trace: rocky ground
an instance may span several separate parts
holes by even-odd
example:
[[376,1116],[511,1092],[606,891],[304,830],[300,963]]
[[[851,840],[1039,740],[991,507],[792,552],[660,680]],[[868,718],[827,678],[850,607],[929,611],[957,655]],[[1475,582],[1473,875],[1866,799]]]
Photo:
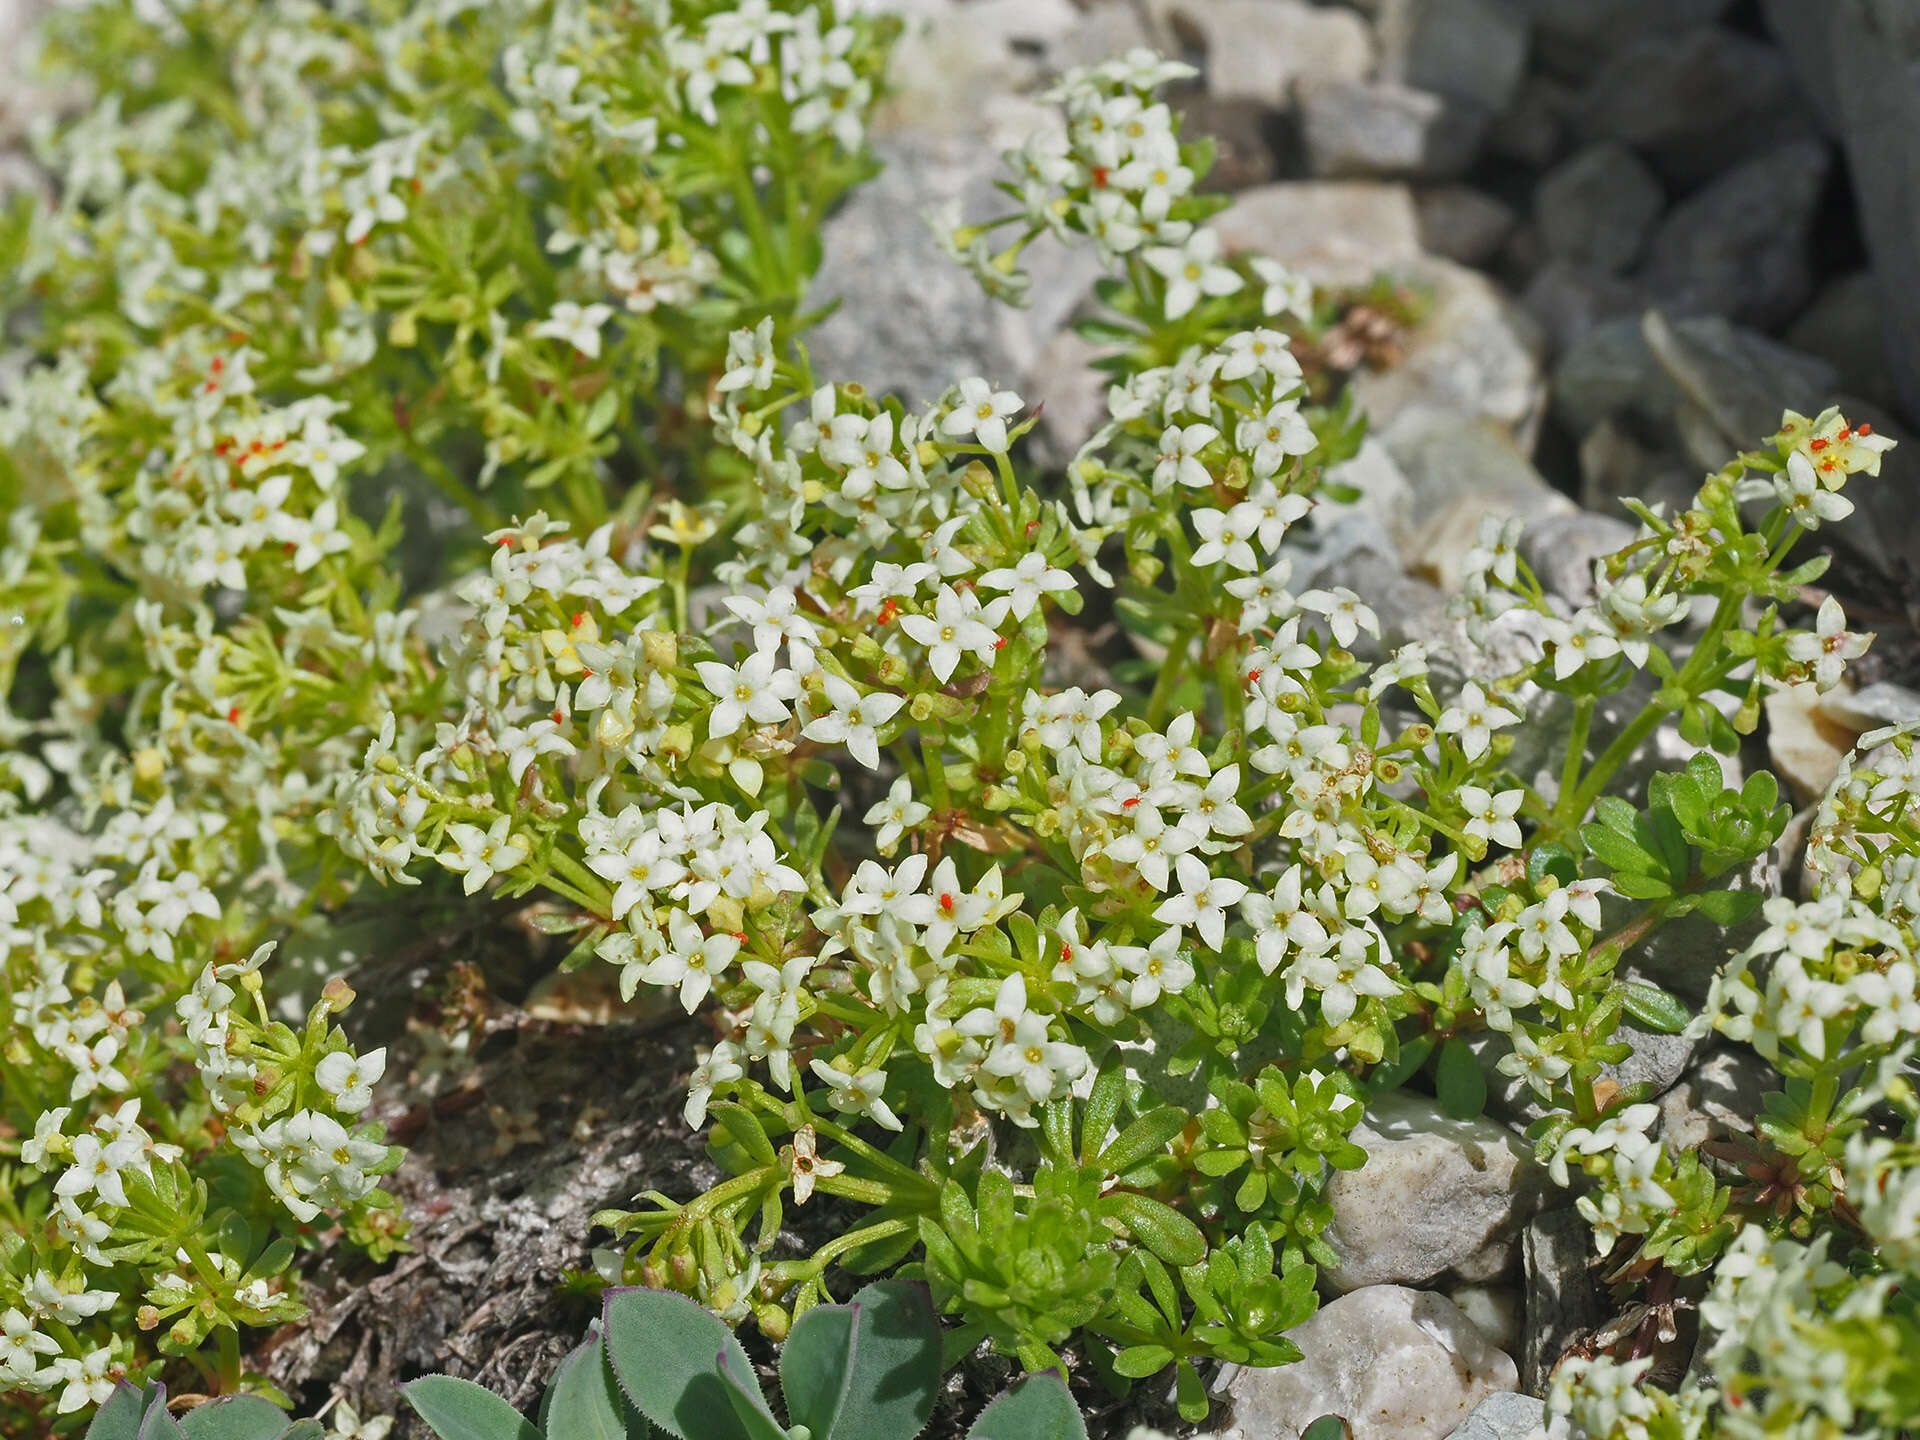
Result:
[[[1035,246],[1032,308],[996,308],[937,254],[919,215],[955,194],[986,214],[999,152],[1048,115],[1037,95],[1060,69],[1145,44],[1191,59],[1203,76],[1177,100],[1192,128],[1218,137],[1225,239],[1357,292],[1382,274],[1412,302],[1410,325],[1387,310],[1351,316],[1372,437],[1344,476],[1365,498],[1322,528],[1295,571],[1351,582],[1379,609],[1391,645],[1418,638],[1461,673],[1479,664],[1443,604],[1485,512],[1525,516],[1528,556],[1551,589],[1577,603],[1595,557],[1631,534],[1617,500],[1683,498],[1704,472],[1776,428],[1781,410],[1835,403],[1900,439],[1920,423],[1920,90],[1905,69],[1920,53],[1920,21],[1892,0],[866,0],[904,13],[909,27],[876,143],[888,168],[832,221],[817,296],[842,302],[811,340],[821,370],[922,401],[964,373],[983,372],[1045,407],[1040,458],[1061,462],[1094,427],[1102,399],[1070,324],[1096,278],[1089,256]],[[602,996],[525,987],[510,951],[462,959],[426,944],[398,982],[456,1008],[477,1068],[444,1081],[415,1036],[413,1091],[391,1114],[417,1147],[399,1181],[420,1247],[381,1278],[329,1276],[313,1321],[274,1339],[262,1360],[301,1399],[320,1400],[337,1384],[380,1410],[400,1377],[438,1366],[480,1378],[524,1404],[582,1320],[555,1287],[589,1261],[587,1216],[649,1185],[689,1194],[707,1164],[673,1115],[691,1044],[681,1029],[611,1028]],[[1298,1332],[1301,1365],[1217,1376],[1227,1402],[1208,1432],[1250,1440],[1288,1437],[1327,1410],[1349,1415],[1356,1440],[1488,1440],[1537,1434],[1545,1378],[1555,1360],[1605,1327],[1676,1330],[1660,1357],[1672,1376],[1688,1365],[1695,1336],[1686,1293],[1625,1317],[1609,1302],[1581,1223],[1517,1135],[1532,1115],[1487,1055],[1491,1113],[1462,1123],[1410,1092],[1377,1104],[1362,1136],[1369,1164],[1336,1180],[1328,1304]],[[1775,698],[1747,762],[1771,762],[1806,807],[1860,731],[1920,712],[1920,444],[1906,444],[1877,483],[1862,477],[1830,580],[1857,621],[1882,633],[1859,692]],[[1645,1034],[1618,1079],[1652,1084],[1676,1149],[1748,1129],[1766,1079],[1748,1052]],[[1697,999],[1722,951],[1681,923],[1629,958],[1629,967]],[[0,93],[0,187],[45,184],[11,147],[40,96]],[[1791,846],[1748,878],[1773,894],[1798,886]],[[1642,775],[1687,753],[1671,732],[1638,757]],[[0,44],[9,44],[19,7],[0,0]],[[1100,1421],[1096,1433],[1121,1434],[1138,1409]]]

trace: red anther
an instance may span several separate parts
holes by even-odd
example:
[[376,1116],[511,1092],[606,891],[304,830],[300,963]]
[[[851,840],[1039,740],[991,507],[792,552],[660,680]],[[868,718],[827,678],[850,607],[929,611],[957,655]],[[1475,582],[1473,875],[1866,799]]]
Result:
[[420,178],[416,177],[410,180],[410,189],[415,193],[420,193],[423,188],[423,183]]
[[1248,672],[1246,679],[1246,683],[1250,685],[1256,684],[1264,672],[1262,668],[1256,668]]
[[217,391],[219,387],[218,382],[210,379],[205,383],[203,388],[205,393],[213,393]]
[[582,673],[585,678],[592,678],[595,676],[595,672],[588,668],[583,668]]
[[1107,188],[1109,184],[1109,171],[1107,167],[1094,167],[1092,171],[1092,184],[1094,188]]
[[1122,801],[1122,809],[1131,809],[1137,806],[1141,803],[1141,796],[1134,796]]
[[1028,522],[1025,527],[1025,534],[1027,538],[1031,538],[1040,528],[1041,522],[1037,519]]
[[878,614],[877,623],[883,625],[888,623],[896,616],[898,608],[897,603],[894,599],[888,598],[883,604]]
[[217,375],[223,372],[225,365],[224,357],[216,356],[211,361],[210,368],[213,374]]
[[554,724],[560,724],[564,722],[565,718],[564,712],[558,709],[554,709],[549,715]]
[[955,896],[950,893],[942,893],[938,898],[939,909],[950,914],[955,907],[956,901]]
[[571,617],[571,626],[577,628],[582,625],[586,616],[586,612],[576,612]]
[[1007,643],[1007,638],[1003,636],[996,636],[993,647],[996,652],[1003,648]]
[[1066,943],[1062,943],[1059,950],[1059,958],[1062,963],[1070,962],[1072,955],[1072,947]]
[[226,717],[229,723],[238,725],[241,713],[239,706],[234,706],[229,708]]
[[1851,426],[1843,426],[1837,433],[1836,438],[1843,442],[1849,439],[1854,432]]
[[1817,453],[1828,448],[1830,441],[1825,438],[1815,438],[1809,442],[1809,449]]
[[1859,436],[1864,437],[1872,436],[1873,430],[1871,424],[1867,423],[1863,423],[1856,427],[1856,432]]
[[747,934],[743,931],[730,932],[735,939],[743,944],[747,941]]

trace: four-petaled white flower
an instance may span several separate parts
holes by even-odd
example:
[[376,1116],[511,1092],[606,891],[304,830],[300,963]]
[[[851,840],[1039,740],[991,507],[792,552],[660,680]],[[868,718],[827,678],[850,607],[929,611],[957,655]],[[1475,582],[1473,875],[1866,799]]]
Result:
[[804,737],[826,744],[844,744],[857,761],[869,769],[878,769],[880,761],[876,729],[892,718],[906,702],[905,697],[885,691],[874,691],[863,695],[852,683],[838,675],[828,672],[823,675],[824,688],[833,710],[810,721],[803,729]]
[[1074,589],[1074,581],[1067,571],[1052,568],[1043,552],[1033,551],[1023,556],[1014,566],[994,569],[979,577],[978,584],[985,588],[1006,592],[1008,607],[1015,619],[1025,619],[1045,595]]
[[799,679],[791,670],[778,668],[773,652],[760,649],[736,667],[715,661],[699,661],[695,668],[703,684],[719,701],[709,714],[709,736],[718,739],[734,734],[748,720],[761,725],[778,724],[792,717],[788,703],[799,695]]
[[902,615],[899,622],[902,632],[929,650],[929,667],[942,684],[949,680],[963,655],[971,654],[982,664],[990,665],[1002,640],[994,628],[981,617],[978,599],[969,592],[964,596],[952,587],[943,585],[936,596],[933,616]]
[[1787,638],[1787,651],[1790,659],[1810,667],[1816,688],[1824,693],[1838,684],[1847,663],[1865,653],[1873,639],[1872,635],[1851,633],[1845,630],[1845,614],[1838,600],[1829,594],[1820,604],[1814,632],[1796,632]]
[[530,851],[525,841],[512,834],[512,818],[502,814],[485,831],[470,823],[457,823],[447,826],[446,836],[456,847],[456,851],[440,853],[436,858],[443,867],[465,876],[463,887],[465,894],[473,895],[496,875],[516,868],[528,858]]
[[1463,688],[1455,705],[1444,710],[1435,727],[1439,734],[1458,734],[1464,755],[1469,760],[1477,760],[1486,754],[1491,745],[1492,731],[1517,724],[1521,718],[1518,714],[1502,705],[1492,702],[1478,684],[1470,681]]
[[560,301],[553,306],[548,319],[534,325],[531,332],[534,336],[564,341],[588,358],[599,358],[602,340],[601,329],[614,313],[612,307],[598,302],[583,306],[573,301]]
[[682,909],[672,910],[668,922],[668,949],[639,967],[639,978],[651,984],[667,987],[677,986],[683,1008],[691,1014],[709,992],[714,978],[724,972],[741,950],[742,936],[720,932],[704,935],[698,923]]
[[315,1068],[315,1083],[333,1099],[334,1108],[344,1114],[355,1115],[366,1109],[372,1098],[372,1087],[384,1073],[387,1052],[384,1047],[356,1056],[350,1051],[335,1051],[324,1056]]
[[959,385],[959,402],[945,417],[941,424],[942,432],[952,436],[972,435],[982,447],[994,454],[1004,454],[1009,446],[1007,418],[1018,413],[1024,407],[1021,398],[1011,391],[995,391],[986,379],[975,376],[961,381]]
[[1218,232],[1211,229],[1193,231],[1183,246],[1149,246],[1142,253],[1142,259],[1166,281],[1164,314],[1168,320],[1178,320],[1190,312],[1203,297],[1218,297],[1235,293],[1243,287],[1244,280],[1234,269],[1218,262],[1220,243]]
[[1220,435],[1213,425],[1198,423],[1183,427],[1169,426],[1163,431],[1153,477],[1153,487],[1156,493],[1164,493],[1177,483],[1196,489],[1212,486],[1213,478],[1206,465],[1197,456]]
[[1249,888],[1241,881],[1229,877],[1213,875],[1203,859],[1190,853],[1177,857],[1175,871],[1182,892],[1162,902],[1154,912],[1154,918],[1173,926],[1193,925],[1211,949],[1219,952],[1224,942],[1227,907],[1238,904]]

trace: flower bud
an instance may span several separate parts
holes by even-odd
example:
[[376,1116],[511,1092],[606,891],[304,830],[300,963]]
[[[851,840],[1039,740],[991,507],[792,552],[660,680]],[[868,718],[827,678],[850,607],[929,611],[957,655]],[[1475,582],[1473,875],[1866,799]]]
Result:
[[322,997],[335,1014],[343,1013],[352,1004],[356,997],[356,993],[346,981],[338,976],[328,980],[323,988]]
[[994,495],[995,483],[993,471],[982,461],[975,459],[965,468],[960,477],[962,488],[970,495],[977,499],[989,499]]
[[[769,1340],[776,1344],[784,1341],[791,1327],[791,1317],[785,1308],[778,1305],[766,1304],[753,1306],[753,1311],[758,1328]],[[797,1430],[789,1430],[790,1440],[797,1434]]]
[[415,345],[418,339],[417,322],[413,312],[409,311],[397,315],[390,324],[387,335],[388,342],[396,347],[409,348]]
[[670,669],[678,663],[677,638],[672,632],[661,630],[648,630],[641,632],[641,648],[644,661],[655,669]]

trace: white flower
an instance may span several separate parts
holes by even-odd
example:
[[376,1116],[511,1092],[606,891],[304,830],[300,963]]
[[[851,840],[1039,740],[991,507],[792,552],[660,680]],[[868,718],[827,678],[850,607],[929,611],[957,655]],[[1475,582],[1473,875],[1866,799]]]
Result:
[[1458,798],[1468,817],[1464,829],[1465,834],[1496,844],[1517,849],[1522,843],[1522,835],[1514,817],[1524,799],[1524,792],[1519,789],[1507,790],[1496,795],[1478,786],[1462,785],[1458,792]]
[[315,1068],[315,1079],[320,1088],[333,1098],[334,1108],[343,1114],[356,1115],[365,1110],[372,1100],[372,1087],[384,1073],[387,1051],[383,1047],[358,1056],[349,1051],[335,1051],[324,1056]]
[[1313,317],[1313,285],[1307,278],[1288,269],[1279,262],[1266,257],[1255,257],[1250,260],[1251,267],[1264,286],[1261,303],[1263,315],[1272,316],[1290,314],[1301,321],[1310,323]]
[[1176,483],[1197,489],[1211,487],[1214,478],[1197,456],[1220,435],[1213,425],[1201,423],[1184,427],[1170,426],[1163,432],[1152,483],[1155,493],[1164,493]]
[[598,302],[584,306],[570,301],[560,301],[553,306],[549,318],[533,326],[531,332],[534,336],[562,340],[589,358],[598,358],[601,352],[601,329],[613,313],[612,307]]
[[1329,590],[1317,589],[1306,591],[1297,598],[1300,608],[1325,615],[1336,641],[1343,647],[1351,647],[1361,629],[1378,638],[1380,631],[1378,619],[1372,608],[1363,603],[1357,595],[1343,587],[1335,587]]
[[769,314],[753,330],[741,329],[733,331],[729,337],[727,369],[716,384],[716,389],[723,393],[741,389],[764,390],[771,386],[775,364],[773,341],[774,320]]
[[468,895],[476,894],[494,875],[511,870],[524,862],[530,854],[527,842],[511,834],[512,816],[501,815],[485,832],[473,824],[457,823],[448,826],[446,835],[457,847],[454,852],[442,852],[435,857],[444,868],[465,875],[463,890]]
[[1489,750],[1493,730],[1517,724],[1521,718],[1517,713],[1491,701],[1477,683],[1468,682],[1463,688],[1455,705],[1443,711],[1435,728],[1440,734],[1458,734],[1464,755],[1469,760],[1477,760]]
[[815,1059],[810,1064],[811,1071],[829,1087],[829,1100],[837,1111],[867,1116],[887,1130],[897,1131],[903,1130],[902,1123],[883,1099],[887,1076],[883,1069],[874,1069],[855,1074],[839,1065]]
[[1156,1003],[1163,993],[1179,994],[1195,980],[1195,970],[1180,948],[1183,933],[1175,927],[1162,931],[1148,947],[1114,946],[1113,957],[1126,972],[1135,977],[1128,986],[1127,1003],[1130,1009],[1141,1009]]
[[826,744],[844,744],[857,761],[870,769],[879,769],[879,751],[876,731],[896,714],[906,702],[905,697],[885,691],[876,691],[863,695],[851,682],[828,671],[823,681],[827,696],[834,708],[830,713],[810,721],[803,730],[804,737]]
[[1871,644],[1873,636],[1849,633],[1845,629],[1845,614],[1838,600],[1830,594],[1823,600],[1818,613],[1814,632],[1796,632],[1787,637],[1787,653],[1792,660],[1811,666],[1815,686],[1822,692],[1830,690],[1838,684],[1847,662],[1864,654]]
[[123,1207],[130,1203],[120,1173],[126,1169],[145,1170],[142,1148],[137,1141],[122,1139],[104,1142],[94,1134],[82,1133],[71,1140],[72,1163],[55,1184],[55,1193],[61,1196],[74,1198],[96,1192],[105,1203]]
[[980,576],[978,583],[982,587],[1007,593],[1010,612],[1017,619],[1026,619],[1046,593],[1056,593],[1073,589],[1074,581],[1068,572],[1051,567],[1043,552],[1032,551],[1022,557],[1013,567],[993,569]]
[[[1245,416],[1236,427],[1235,438],[1238,448],[1250,456],[1254,476],[1259,479],[1271,478],[1283,467],[1289,457],[1308,454],[1318,446],[1318,438],[1299,410],[1298,400],[1289,398],[1275,401],[1262,414]],[[1299,501],[1303,497],[1288,497]],[[1302,502],[1301,514],[1306,507]]]
[[929,665],[936,678],[943,684],[949,680],[963,655],[971,653],[980,663],[990,666],[1001,640],[995,630],[980,617],[978,601],[970,592],[965,598],[950,586],[943,585],[936,596],[933,616],[902,615],[899,622],[903,633],[929,650]]
[[994,454],[1004,454],[1010,444],[1006,419],[1022,410],[1023,403],[1018,395],[1009,391],[995,391],[982,377],[969,377],[959,383],[959,403],[942,421],[941,430],[951,436],[973,435],[982,447]]
[[1169,898],[1156,907],[1154,918],[1173,926],[1193,925],[1211,949],[1219,951],[1223,946],[1227,907],[1237,904],[1247,892],[1246,884],[1232,878],[1213,876],[1205,861],[1193,854],[1181,854],[1176,861],[1175,870],[1182,892]]
[[668,921],[669,950],[639,967],[639,979],[661,987],[678,986],[680,1000],[687,1013],[692,1013],[709,991],[714,977],[725,971],[741,949],[742,937],[719,932],[704,936],[700,927],[684,910],[674,909]]
[[876,847],[883,856],[892,854],[906,830],[914,828],[931,815],[931,808],[913,798],[911,781],[904,775],[894,781],[886,798],[869,809],[863,818],[865,824],[881,826],[875,838]]
[[1141,253],[1145,262],[1166,280],[1165,315],[1168,320],[1177,320],[1189,313],[1203,296],[1216,297],[1236,293],[1244,284],[1242,277],[1228,266],[1218,263],[1220,245],[1218,231],[1201,229],[1188,236],[1184,247],[1150,246]]
[[747,719],[761,725],[782,723],[792,716],[787,703],[799,695],[799,679],[791,670],[779,669],[772,651],[759,650],[736,667],[713,661],[697,662],[695,669],[707,690],[719,699],[709,716],[709,736],[717,739],[736,733]]
[[1202,508],[1193,512],[1193,523],[1203,542],[1192,551],[1191,564],[1202,566],[1223,563],[1238,571],[1253,572],[1260,568],[1260,561],[1249,541],[1258,533],[1259,517],[1257,508],[1244,502],[1228,510]]

